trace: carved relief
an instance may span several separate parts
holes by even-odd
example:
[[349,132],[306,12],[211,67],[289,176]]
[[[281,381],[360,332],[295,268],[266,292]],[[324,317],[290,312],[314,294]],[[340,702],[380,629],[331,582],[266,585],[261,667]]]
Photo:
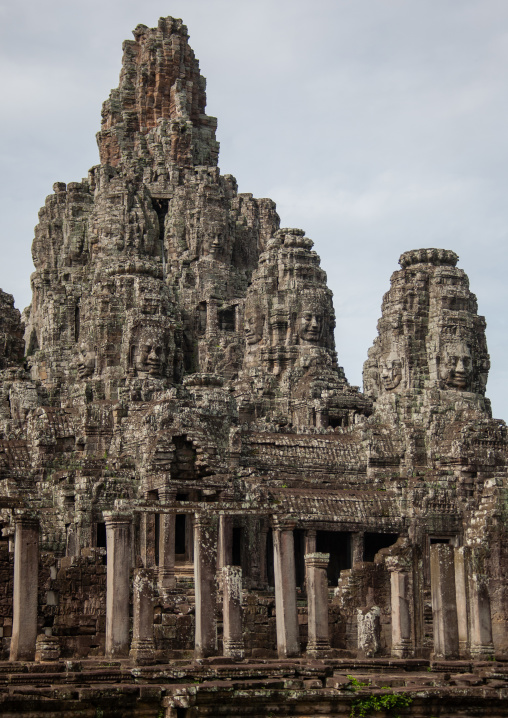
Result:
[[484,394],[489,362],[485,338],[485,323],[483,317],[478,317],[476,299],[470,291],[467,278],[463,271],[455,266],[459,257],[449,250],[423,249],[404,253],[399,260],[402,269],[392,275],[390,290],[383,299],[382,316],[378,324],[379,336],[375,341],[364,367],[364,390],[373,398],[409,391],[437,388],[457,392]]

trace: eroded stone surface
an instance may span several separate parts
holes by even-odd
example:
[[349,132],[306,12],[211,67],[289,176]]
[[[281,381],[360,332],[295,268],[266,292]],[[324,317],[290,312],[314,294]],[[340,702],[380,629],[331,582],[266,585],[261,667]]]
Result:
[[[40,214],[33,245],[32,303],[21,319],[9,294],[0,293],[0,548],[2,657],[8,658],[12,632],[19,634],[19,605],[13,610],[13,530],[22,510],[40,523],[38,576],[33,565],[25,585],[38,585],[37,626],[29,624],[37,662],[115,659],[153,665],[135,669],[155,686],[159,663],[196,656],[202,662],[184,670],[186,680],[202,682],[199,689],[157,688],[155,700],[171,716],[195,705],[212,715],[206,686],[226,673],[196,669],[223,652],[228,666],[242,659],[274,661],[241,675],[251,705],[285,701],[269,681],[293,690],[297,700],[326,715],[327,691],[336,691],[335,715],[352,707],[340,692],[351,683],[333,662],[319,671],[311,656],[354,661],[347,670],[361,670],[364,656],[407,668],[434,655],[465,660],[508,656],[506,426],[492,417],[485,393],[489,366],[484,323],[454,251],[433,248],[405,251],[383,302],[378,332],[364,367],[365,394],[348,384],[335,350],[332,296],[311,239],[301,229],[281,229],[274,202],[238,192],[235,177],[219,174],[215,119],[205,115],[205,85],[182,21],[163,17],[155,29],[139,25],[125,47],[119,86],[104,104],[98,140],[101,161],[82,182],[56,183]],[[442,602],[458,606],[458,625],[451,643],[440,639]],[[505,690],[505,680],[475,668],[474,679],[492,691],[492,706]],[[129,687],[132,677],[103,664],[100,676]],[[450,699],[449,716],[456,705],[449,686],[431,700]],[[277,648],[280,656],[300,656],[288,675],[287,662],[275,662]],[[489,697],[471,688],[470,699],[486,707]],[[134,643],[128,638],[134,604]],[[316,565],[304,555],[330,558]],[[231,706],[244,700],[230,693]],[[9,673],[16,673],[14,649]],[[419,675],[416,686],[431,685]]]

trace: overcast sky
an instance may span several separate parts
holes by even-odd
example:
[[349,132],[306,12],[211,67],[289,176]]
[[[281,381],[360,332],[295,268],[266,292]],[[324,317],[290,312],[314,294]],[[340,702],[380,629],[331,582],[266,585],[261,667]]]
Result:
[[337,318],[336,349],[350,383],[361,384],[361,367],[375,335],[383,295],[402,252],[419,246],[455,249],[478,297],[480,313],[485,315],[492,368],[487,389],[496,417],[508,419],[508,241],[508,205],[506,201],[508,162],[508,94],[506,74],[508,55],[508,2],[504,0],[255,0],[16,0],[0,0],[0,160],[2,164],[0,202],[0,287],[13,294],[20,310],[30,302],[31,244],[38,210],[55,181],[79,181],[99,159],[94,135],[99,128],[101,103],[118,83],[122,42],[140,22],[153,28],[162,14],[182,18],[189,28],[191,43],[207,81],[208,113],[219,118],[220,171],[236,175],[240,191],[275,199],[283,226],[303,228],[314,241],[333,292]]

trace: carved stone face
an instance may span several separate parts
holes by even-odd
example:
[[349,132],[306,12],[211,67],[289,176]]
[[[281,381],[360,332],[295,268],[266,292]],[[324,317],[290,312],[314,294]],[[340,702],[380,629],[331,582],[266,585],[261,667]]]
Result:
[[402,360],[393,352],[382,357],[380,361],[380,375],[382,386],[387,391],[391,391],[398,387],[402,380]]
[[314,308],[302,309],[298,321],[298,332],[300,337],[304,342],[315,343],[319,342],[321,339],[323,328],[323,316],[322,312]]
[[263,332],[264,318],[261,311],[261,309],[258,305],[247,308],[246,309],[244,332],[247,345],[254,345],[259,343],[263,336]]
[[203,256],[208,256],[214,259],[219,260],[223,259],[223,256],[226,251],[226,245],[227,243],[224,234],[224,227],[219,223],[210,223],[206,237],[203,238],[202,251]]
[[95,351],[91,350],[85,346],[80,348],[78,356],[77,368],[78,376],[81,379],[91,376],[94,372],[95,368],[96,358]]
[[161,377],[163,368],[163,353],[161,344],[156,341],[142,340],[135,351],[134,358],[134,367],[139,376],[146,376]]
[[442,353],[440,367],[440,377],[448,389],[452,389],[467,390],[470,383],[472,368],[472,362],[471,351],[468,345],[464,343],[453,344],[445,345]]

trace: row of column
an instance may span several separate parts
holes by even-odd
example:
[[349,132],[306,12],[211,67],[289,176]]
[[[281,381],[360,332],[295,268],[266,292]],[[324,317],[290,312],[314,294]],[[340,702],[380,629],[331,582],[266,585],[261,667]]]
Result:
[[[493,655],[490,603],[484,574],[473,569],[474,550],[468,547],[456,548],[448,544],[437,544],[430,547],[430,561],[434,646],[434,657],[450,659],[469,654],[473,657]],[[38,552],[39,524],[37,519],[25,515],[15,517],[15,542],[13,620],[10,660],[33,660],[37,633]],[[107,548],[106,653],[108,657],[126,656],[129,650],[129,611],[131,552],[131,515],[106,511]],[[212,655],[216,650],[216,604],[217,518],[196,516],[194,524],[195,618],[195,650],[198,657]],[[290,657],[300,654],[295,572],[293,526],[286,524],[274,527],[274,563],[277,645],[279,657]],[[315,552],[311,535],[305,556],[308,600],[308,655],[325,655],[329,650],[328,625],[328,587],[326,571],[329,555]],[[219,562],[222,566],[224,654],[240,658],[243,654],[241,599],[242,577],[240,568],[230,565],[229,544],[223,536],[219,543]],[[413,654],[410,575],[407,571],[393,570],[391,574],[392,655],[403,658]],[[134,586],[134,611],[133,656],[143,660],[153,649],[153,579],[151,570],[136,571]],[[161,550],[158,577],[159,587],[174,588],[174,515],[162,515]]]
[[[129,560],[131,516],[111,512],[105,513],[108,559],[106,637],[106,656],[110,658],[126,656],[129,650],[128,636],[129,614],[130,566]],[[213,656],[217,648],[216,623],[216,599],[217,519],[197,515],[194,522],[195,628],[195,657]],[[279,656],[288,657],[300,654],[294,556],[293,527],[285,527],[274,530],[274,560],[277,644]],[[330,554],[313,553],[305,555],[308,586],[308,616],[309,638],[307,652],[312,656],[324,655],[329,651],[328,624],[328,585],[326,571]],[[241,605],[242,577],[241,568],[227,564],[222,566],[224,655],[239,658],[243,657],[242,612]],[[140,661],[149,660],[153,647],[153,588],[149,585],[152,573],[146,569],[136,571],[134,586],[134,623],[131,656]],[[219,561],[228,561],[227,543],[223,537],[219,544]]]
[[[469,547],[455,547],[449,544],[436,544],[430,546],[430,567],[434,649],[433,659],[456,659],[465,657],[480,658],[492,656],[494,652],[489,594],[485,575],[475,567],[474,550]],[[400,570],[391,570],[391,605],[392,653],[393,657],[408,658],[414,654],[414,643],[412,639],[411,594],[409,572]],[[415,604],[421,598],[417,596]]]
[[473,658],[493,656],[493,646],[490,602],[486,578],[477,563],[475,550],[468,547],[457,548],[447,544],[437,544],[430,547],[431,586],[432,600],[434,640],[434,653],[436,658],[458,658],[468,653]]

